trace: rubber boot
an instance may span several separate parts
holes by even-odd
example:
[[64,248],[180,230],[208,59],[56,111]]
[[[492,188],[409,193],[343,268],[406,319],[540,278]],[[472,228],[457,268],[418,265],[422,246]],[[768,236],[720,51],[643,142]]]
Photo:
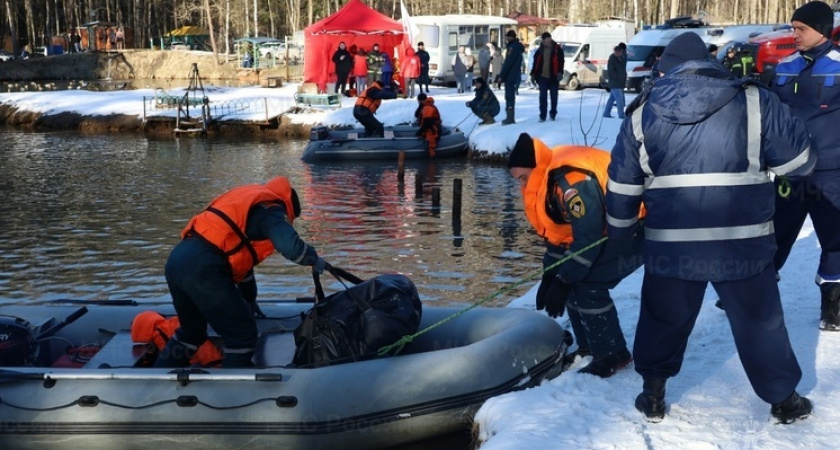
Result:
[[664,401],[666,379],[646,378],[643,381],[643,391],[636,397],[635,404],[636,409],[644,414],[646,421],[654,423],[660,422],[664,419],[666,405]]
[[252,360],[255,351],[249,350],[231,349],[225,348],[224,357],[222,363],[222,368],[245,368],[254,367]]
[[197,351],[196,347],[182,342],[172,337],[161,351],[153,366],[157,368],[173,368],[186,367],[190,365],[190,361]]
[[480,125],[492,124],[496,123],[493,117],[489,113],[485,113],[481,116],[483,120]]
[[820,329],[826,331],[840,331],[840,283],[824,283],[820,285],[821,295],[821,308]]
[[506,113],[506,117],[502,122],[503,125],[514,124],[515,122],[515,116],[514,109],[513,107],[509,107],[505,109]]
[[784,401],[771,406],[771,414],[776,421],[780,424],[790,424],[798,420],[804,419],[811,415],[813,407],[812,402],[805,397],[801,397],[796,391]]

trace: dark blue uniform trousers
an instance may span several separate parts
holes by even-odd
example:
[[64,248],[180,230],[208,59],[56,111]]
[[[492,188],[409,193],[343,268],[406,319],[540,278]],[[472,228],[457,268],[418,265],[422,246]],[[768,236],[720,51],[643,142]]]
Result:
[[[801,370],[791,347],[784,319],[774,268],[769,266],[759,274],[749,279],[711,283],[724,305],[739,356],[753,389],[760,398],[770,404],[779,403],[793,393],[801,378]],[[688,339],[697,318],[708,282],[659,277],[646,273],[643,280],[640,318],[638,322],[634,346],[635,369],[642,377],[663,379],[675,376],[680,371]]]
[[199,346],[206,340],[208,323],[225,342],[223,367],[241,367],[250,365],[258,334],[255,320],[232,278],[228,263],[218,250],[199,238],[189,238],[181,241],[171,252],[165,267],[165,275],[173,302],[174,307],[179,317],[180,327],[176,332],[176,340],[191,346]]
[[840,282],[840,170],[821,170],[815,172],[805,180],[791,180],[791,194],[785,199],[777,194],[774,219],[775,234],[778,247],[774,261],[777,271],[782,268],[795,242],[807,215],[810,214],[816,234],[822,249],[818,275],[827,282]]

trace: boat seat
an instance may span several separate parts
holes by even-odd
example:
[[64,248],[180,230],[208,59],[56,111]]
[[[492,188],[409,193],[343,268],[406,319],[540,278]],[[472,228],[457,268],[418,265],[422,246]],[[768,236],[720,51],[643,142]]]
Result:
[[269,331],[262,334],[258,340],[255,350],[253,361],[257,367],[269,367],[286,366],[292,363],[296,348],[294,340],[294,333],[290,331],[276,332]]
[[136,343],[132,340],[130,331],[127,330],[118,332],[83,366],[88,369],[127,367],[135,367],[145,354],[154,348],[154,343]]

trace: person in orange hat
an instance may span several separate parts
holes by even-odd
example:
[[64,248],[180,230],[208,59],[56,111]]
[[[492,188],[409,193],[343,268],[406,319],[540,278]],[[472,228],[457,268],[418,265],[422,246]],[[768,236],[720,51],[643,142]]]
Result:
[[296,192],[285,177],[276,177],[264,185],[248,185],[235,188],[214,199],[206,209],[192,218],[181,233],[181,240],[170,253],[165,268],[165,276],[180,324],[173,337],[169,340],[155,363],[155,367],[180,367],[188,365],[195,353],[206,340],[208,324],[219,334],[224,343],[223,368],[250,367],[257,338],[256,316],[263,315],[256,303],[257,286],[253,271],[254,267],[276,251],[291,261],[304,266],[311,266],[313,271],[321,274],[327,265],[312,246],[303,241],[293,227],[294,220],[301,214],[300,202]]

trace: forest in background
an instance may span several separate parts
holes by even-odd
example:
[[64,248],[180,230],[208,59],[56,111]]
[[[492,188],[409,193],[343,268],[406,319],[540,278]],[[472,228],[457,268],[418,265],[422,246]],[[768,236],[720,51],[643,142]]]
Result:
[[[210,32],[213,50],[228,51],[232,39],[255,36],[286,37],[337,11],[345,4],[346,0],[4,0],[0,12],[0,39],[10,39],[16,52],[25,45],[35,46],[48,45],[53,36],[66,36],[70,30],[92,21],[104,21],[133,29],[135,48],[149,48],[150,39],[157,39],[169,31],[185,25],[196,25]],[[711,24],[779,23],[788,21],[795,8],[804,4],[807,0],[455,0],[403,0],[411,15],[462,14],[476,14],[504,16],[514,11],[545,18],[554,18],[566,23],[585,23],[608,17],[621,17],[634,21],[638,27],[660,23],[672,17],[695,16]],[[396,0],[363,0],[366,4],[395,19],[400,19],[400,2]]]

